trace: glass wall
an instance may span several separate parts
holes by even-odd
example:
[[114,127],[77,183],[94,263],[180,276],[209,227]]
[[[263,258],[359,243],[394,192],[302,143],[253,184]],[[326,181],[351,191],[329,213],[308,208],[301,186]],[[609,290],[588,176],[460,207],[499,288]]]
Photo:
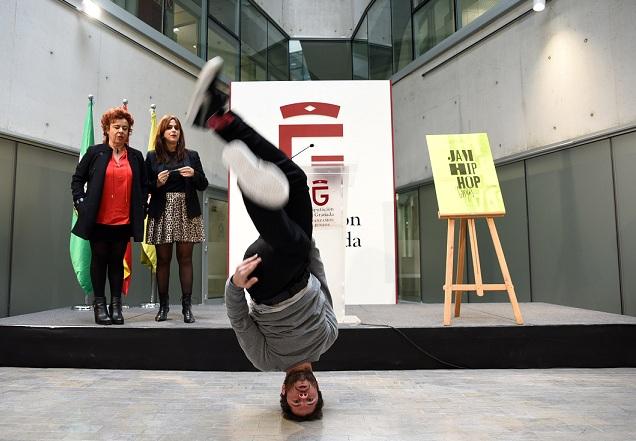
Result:
[[621,313],[621,308],[614,193],[614,182],[609,139],[575,148],[557,152],[526,160],[526,170],[532,289],[534,301],[540,301],[616,313]]
[[391,76],[393,72],[393,67],[391,27],[391,13],[390,0],[376,0],[369,10],[367,15],[368,23],[368,46],[369,68],[369,79],[385,79]]
[[409,2],[398,0],[393,0],[391,4],[392,8],[391,20],[393,55],[393,72],[397,72],[413,60],[413,38],[411,12],[411,8]]
[[413,42],[411,12],[410,3],[402,0],[377,0],[371,4],[367,13],[363,17],[352,38],[352,55],[353,79],[388,79],[393,73],[402,68],[413,60]]
[[[498,4],[500,0],[373,0],[351,39],[328,40],[320,39],[290,41],[288,36],[263,12],[254,0],[138,0],[110,0],[170,38],[192,54],[208,59],[218,55],[225,59],[224,74],[230,81],[279,80],[311,80],[386,79],[410,63],[414,58],[423,54],[462,27],[470,23]],[[207,19],[207,35],[201,35],[201,21]],[[207,14],[202,14],[202,8],[207,3]]]
[[462,27],[470,23],[498,4],[502,0],[374,0],[362,18],[352,38],[352,53],[353,79],[388,79],[394,73],[402,69],[417,57],[425,53]]
[[485,12],[495,6],[500,0],[458,0],[458,22],[457,27],[459,28],[465,26],[480,16]]
[[398,291],[400,300],[421,302],[420,245],[419,214],[419,207],[418,190],[399,194],[397,200],[398,255]]
[[111,0],[116,4],[140,19],[144,22],[165,35],[193,54],[200,55],[199,44],[199,34],[201,15],[201,0],[155,0],[151,1],[145,0]]
[[217,21],[235,35],[239,34],[239,0],[208,0],[208,13],[210,17],[214,17]]
[[0,318],[8,315],[10,284],[10,247],[12,235],[13,213],[14,178],[16,154],[17,147],[15,142],[0,138],[0,206],[4,208],[0,212]]
[[210,18],[208,20],[208,37],[207,58],[210,59],[220,55],[224,59],[223,74],[231,81],[235,81],[239,80],[239,40]]
[[163,32],[163,17],[164,3],[162,0],[156,1],[132,0],[111,0],[116,4],[152,27],[159,32]]
[[267,30],[268,22],[264,15],[253,5],[247,0],[242,0],[241,5],[241,74],[240,79],[244,81],[267,80]]
[[424,53],[453,33],[455,30],[454,7],[453,0],[430,0],[417,10],[413,17],[415,41],[415,55],[418,56]]
[[207,242],[206,246],[207,254],[207,298],[222,298],[224,294],[225,284],[228,273],[228,263],[227,254],[228,244],[227,240],[228,236],[228,202],[214,198],[207,198],[208,214],[207,219],[208,227]]
[[352,42],[352,59],[353,79],[358,80],[364,80],[369,79],[369,66],[368,43],[368,28],[367,17],[365,16],[354,36]]
[[173,0],[165,3],[164,14],[164,24],[163,33],[184,48],[195,55],[201,55],[199,44],[199,34],[201,14],[201,0]]
[[[288,80],[290,63],[289,37],[279,28],[250,0],[151,0],[111,0],[116,4],[177,43],[192,54],[205,59],[221,56],[224,60],[223,76],[231,81],[248,80]],[[201,35],[202,19],[207,20],[207,35]],[[207,15],[201,12],[207,3]]]
[[419,196],[420,242],[421,246],[420,253],[421,268],[420,266],[422,293],[421,291],[422,303],[442,303],[444,299],[443,287],[445,276],[445,265],[446,245],[447,223],[438,218],[438,209],[434,185],[426,185],[418,189]]
[[289,43],[290,75],[290,80],[300,81],[309,80],[311,79],[306,61],[303,52],[301,44],[299,40],[290,40]]
[[352,67],[351,42],[347,40],[290,40],[289,46],[290,56],[290,80],[348,80],[352,79]]
[[[506,210],[506,216],[496,218],[495,222],[502,247],[505,253],[506,262],[513,281],[516,296],[519,302],[527,302],[531,301],[529,252],[528,239],[526,180],[524,162],[520,161],[515,163],[497,167],[497,174]],[[476,225],[482,273],[483,280],[494,283],[503,283],[503,277],[487,225],[484,220],[479,220]],[[473,293],[468,293],[470,302],[508,302],[508,298],[505,292],[500,292],[480,297]],[[474,283],[474,275],[469,251],[464,262],[470,263],[467,267],[467,279],[470,283]]]
[[71,221],[73,207],[69,188],[71,177],[77,163],[77,156],[54,151],[19,143],[16,155],[12,240],[10,269],[11,279],[9,313],[15,315],[61,307],[84,302],[84,295],[76,280],[70,261],[69,244]]
[[267,48],[268,62],[268,71],[267,80],[289,80],[289,47],[288,40],[283,33],[279,30],[270,22],[268,22]]
[[616,202],[617,232],[620,239],[619,254],[621,270],[622,304],[624,314],[636,316],[636,264],[636,203],[634,203],[634,189],[636,189],[636,174],[633,169],[636,165],[636,132],[623,135],[612,139],[612,146]]

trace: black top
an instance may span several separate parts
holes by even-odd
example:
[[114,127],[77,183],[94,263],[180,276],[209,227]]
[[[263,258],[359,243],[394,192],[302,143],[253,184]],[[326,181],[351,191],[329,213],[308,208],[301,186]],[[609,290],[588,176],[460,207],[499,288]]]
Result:
[[162,187],[165,192],[185,192],[186,188],[186,178],[185,178],[179,174],[178,169],[182,167],[187,166],[187,157],[182,161],[178,161],[175,154],[168,153],[170,160],[166,163],[164,163],[165,169],[170,170],[171,172],[166,182]]
[[[106,144],[97,144],[89,147],[77,166],[71,182],[72,197],[78,213],[78,219],[72,231],[76,236],[89,240],[94,227],[101,202],[106,169],[112,156],[112,148]],[[133,237],[135,241],[143,241],[145,210],[148,187],[143,155],[139,150],[126,146],[128,159],[132,172],[132,186],[130,208],[130,217]]]
[[[199,200],[195,191],[204,191],[208,186],[208,181],[204,173],[198,153],[193,150],[186,149],[186,155],[183,161],[179,163],[175,159],[174,163],[160,163],[154,151],[148,152],[145,162],[149,185],[149,192],[151,196],[148,209],[148,215],[155,219],[159,218],[165,209],[166,197],[167,192],[183,191],[186,196],[186,202],[187,214],[190,219],[201,215],[201,209]],[[193,177],[185,178],[175,173],[171,174],[167,182],[162,187],[157,187],[157,175],[164,170],[172,170],[183,166],[189,166],[193,168],[194,172]],[[174,188],[181,188],[179,183],[183,183],[183,190],[179,190]]]

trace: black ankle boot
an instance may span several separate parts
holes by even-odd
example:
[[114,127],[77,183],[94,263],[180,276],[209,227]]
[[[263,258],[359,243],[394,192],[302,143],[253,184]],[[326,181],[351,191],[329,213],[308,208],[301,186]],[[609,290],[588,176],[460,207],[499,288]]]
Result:
[[94,297],[94,315],[96,324],[105,325],[111,325],[112,323],[111,319],[108,314],[105,297]]
[[111,318],[113,324],[118,325],[124,325],[124,318],[122,312],[122,308],[121,297],[117,297],[113,296],[110,303],[109,314]]
[[164,297],[160,297],[160,307],[158,312],[155,317],[155,321],[166,321],[169,310],[169,298],[170,297],[166,296]]
[[187,323],[194,323],[195,319],[192,313],[191,308],[191,295],[183,295],[182,298],[182,311],[184,318],[184,322]]

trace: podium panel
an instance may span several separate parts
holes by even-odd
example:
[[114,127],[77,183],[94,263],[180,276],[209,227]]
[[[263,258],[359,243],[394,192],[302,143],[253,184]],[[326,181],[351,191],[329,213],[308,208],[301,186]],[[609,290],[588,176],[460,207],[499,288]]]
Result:
[[308,178],[313,210],[313,235],[321,255],[333,304],[334,311],[339,322],[344,322],[345,318],[345,250],[346,208],[346,171],[344,165],[331,166],[327,165],[316,165],[303,168]]

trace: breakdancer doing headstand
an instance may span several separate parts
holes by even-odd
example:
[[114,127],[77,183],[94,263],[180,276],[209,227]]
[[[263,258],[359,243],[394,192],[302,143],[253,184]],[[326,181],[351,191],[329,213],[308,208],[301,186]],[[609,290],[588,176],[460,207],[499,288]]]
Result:
[[[261,136],[235,114],[226,110],[226,97],[217,90],[216,81],[224,61],[217,56],[204,66],[195,87],[188,112],[189,122],[196,126],[212,130],[229,143],[223,151],[223,162],[235,173],[247,211],[260,236],[246,250],[244,259],[226,283],[225,298],[227,313],[240,345],[247,357],[257,369],[264,371],[286,371],[281,391],[280,402],[284,417],[296,420],[312,420],[322,417],[323,398],[311,366],[337,340],[338,328],[320,254],[312,238],[312,209],[306,175],[291,159]],[[249,305],[243,290],[249,293]]]

